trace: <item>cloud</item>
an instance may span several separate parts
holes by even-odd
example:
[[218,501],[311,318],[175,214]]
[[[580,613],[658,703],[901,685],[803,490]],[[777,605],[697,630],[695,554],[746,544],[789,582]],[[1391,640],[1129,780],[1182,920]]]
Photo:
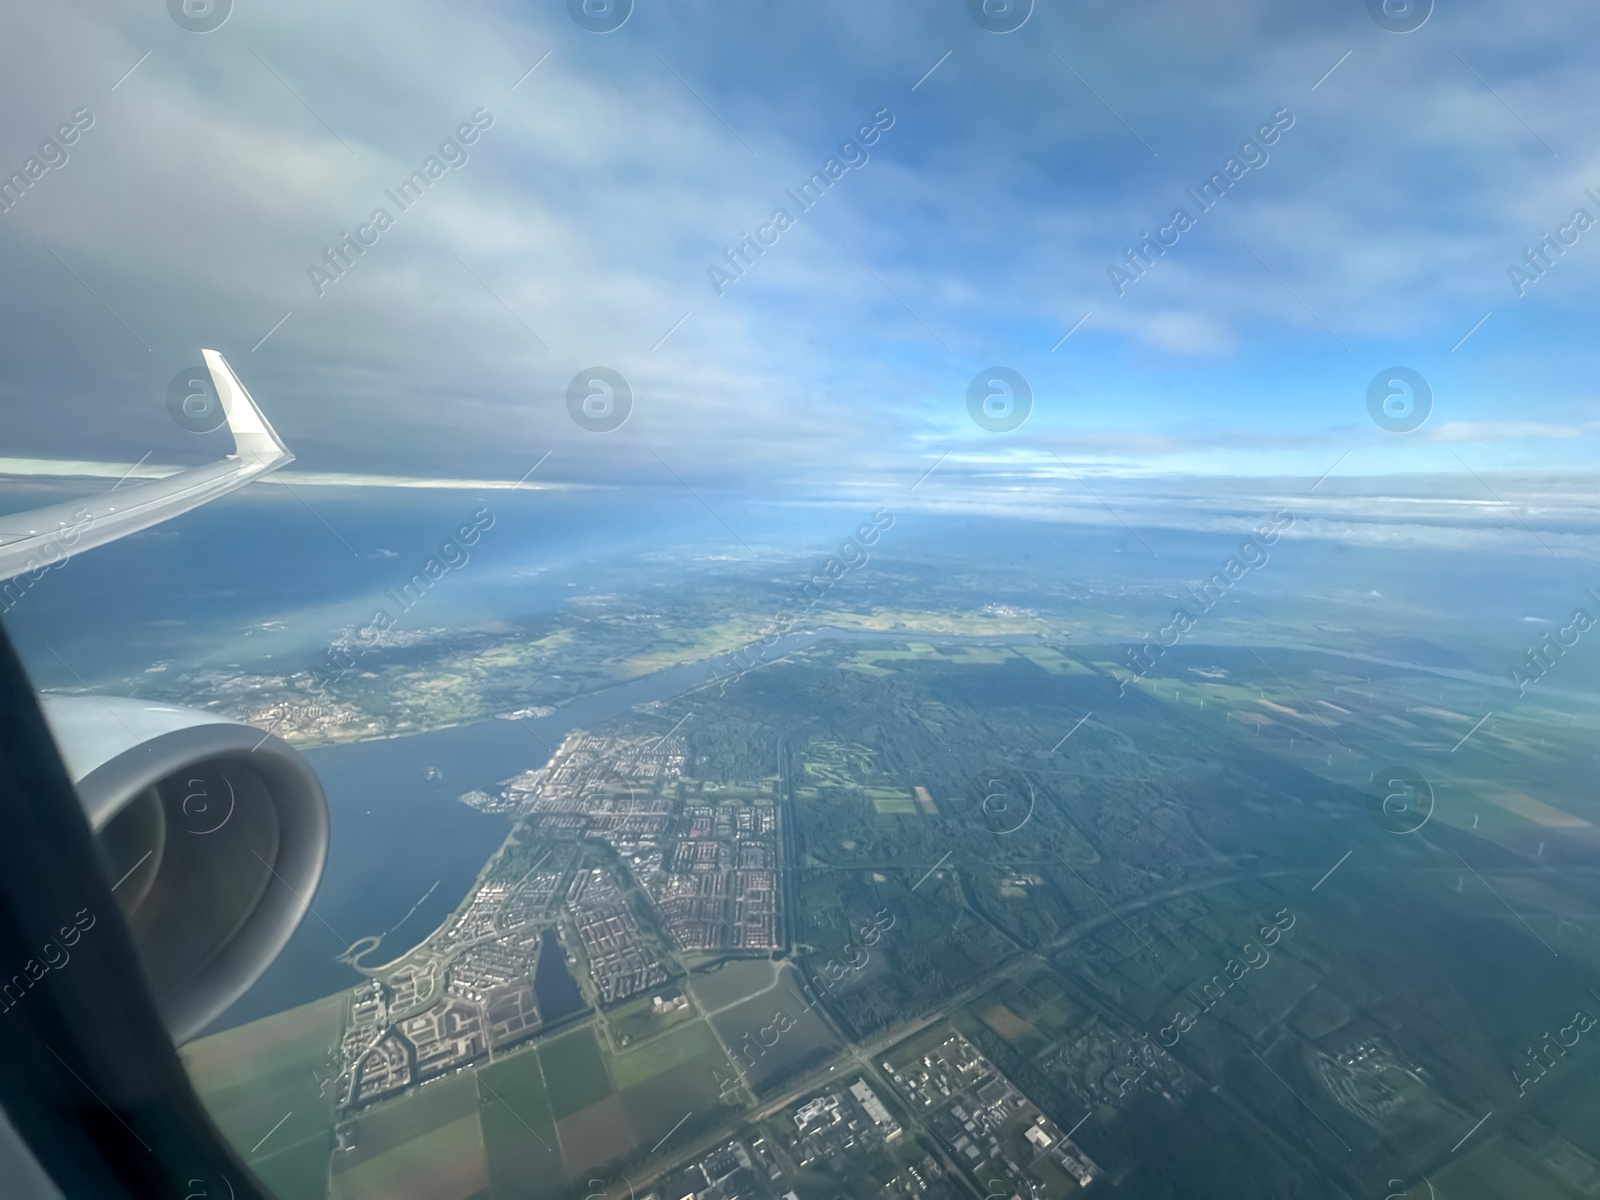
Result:
[[1592,436],[1600,426],[1600,422],[1587,422],[1582,424],[1560,425],[1528,421],[1502,421],[1498,422],[1448,422],[1432,428],[1425,427],[1418,431],[1423,440],[1438,443],[1487,443],[1512,440],[1568,440]]
[[[1600,184],[1562,151],[1587,144],[1588,38],[1600,18],[1575,2],[1542,7],[1512,33],[1497,12],[1472,10],[1399,39],[1352,11],[1292,18],[1263,2],[1226,0],[1204,24],[1174,0],[1134,10],[1047,10],[1005,39],[982,33],[963,12],[866,11],[840,0],[750,14],[699,1],[662,15],[643,5],[615,35],[582,32],[559,5],[442,9],[406,0],[335,8],[294,1],[244,10],[203,38],[180,30],[161,11],[23,9],[9,18],[0,87],[14,139],[0,145],[5,170],[79,104],[97,117],[67,162],[0,219],[0,323],[10,331],[4,450],[19,459],[202,461],[226,450],[167,419],[166,386],[206,346],[222,348],[299,457],[295,479],[338,486],[496,486],[551,450],[548,483],[647,487],[670,481],[806,493],[917,474],[946,449],[955,465],[1009,455],[966,419],[967,381],[996,362],[1023,372],[1039,401],[1013,445],[1074,447],[1073,462],[1113,472],[1316,473],[1353,445],[1384,471],[1460,471],[1443,446],[1482,443],[1473,469],[1571,468],[1594,459],[1582,333],[1597,290],[1578,246],[1520,301],[1505,284],[1504,265]],[[1254,169],[1121,299],[1104,270],[1283,105],[1296,122]],[[880,107],[896,116],[866,165],[847,174],[720,298],[705,272]],[[305,273],[479,107],[495,116],[462,166],[448,172],[319,298]],[[1364,387],[1377,369],[1410,362],[1436,383],[1437,415],[1414,438],[1384,440],[1364,417]],[[594,364],[618,369],[633,385],[634,412],[618,431],[596,436],[568,418],[567,385]]]

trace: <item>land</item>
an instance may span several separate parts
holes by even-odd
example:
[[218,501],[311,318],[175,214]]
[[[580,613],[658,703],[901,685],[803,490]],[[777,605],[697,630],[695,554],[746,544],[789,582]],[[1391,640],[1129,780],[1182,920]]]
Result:
[[[1592,789],[1600,708],[1567,694],[1485,692],[1485,657],[1440,665],[1374,643],[1336,654],[1305,644],[1351,616],[1309,606],[1294,639],[1229,641],[1259,614],[1242,607],[1142,669],[1066,602],[1112,605],[1111,592],[977,602],[974,582],[956,577],[934,601],[830,609],[828,625],[891,634],[871,641],[830,638],[567,738],[553,756],[470,801],[513,817],[513,830],[454,915],[426,941],[343,995],[191,1046],[196,1082],[243,1151],[289,1109],[296,1113],[249,1160],[283,1195],[792,1200],[1056,1200],[1082,1192],[1145,1198],[1420,1196],[1564,1196],[1600,1194],[1596,1034],[1576,1038],[1575,1010],[1600,1015],[1600,883]],[[586,604],[587,641],[571,625],[466,639],[466,653],[502,701],[459,671],[420,701],[394,699],[437,665],[427,639],[366,656],[373,678],[334,689],[362,725],[388,734],[530,707],[744,643],[760,626],[762,605],[711,586],[706,601]],[[1399,828],[1368,791],[1398,765],[1424,776],[1432,801],[1411,794]],[[544,970],[568,972],[582,1003],[554,1018],[540,1000]],[[569,679],[540,676],[559,653]],[[296,737],[345,736],[313,724]]]

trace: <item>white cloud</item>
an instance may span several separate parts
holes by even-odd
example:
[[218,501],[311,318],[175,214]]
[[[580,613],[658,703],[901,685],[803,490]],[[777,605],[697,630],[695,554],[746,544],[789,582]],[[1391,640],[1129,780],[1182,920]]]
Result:
[[[1034,382],[1039,404],[1016,443],[1072,447],[1070,461],[1108,472],[1316,473],[1353,445],[1380,470],[1460,470],[1443,446],[1483,444],[1476,470],[1592,462],[1587,360],[1561,317],[1581,313],[1593,290],[1580,247],[1521,302],[1505,287],[1504,261],[1600,182],[1541,146],[1582,147],[1592,71],[1581,49],[1597,18],[1576,4],[1519,14],[1517,31],[1484,9],[1397,39],[1355,15],[1290,20],[1265,2],[1231,0],[1202,27],[1174,0],[1140,11],[1045,12],[1013,38],[982,35],[960,12],[922,15],[830,2],[756,16],[698,2],[598,39],[575,28],[560,7],[446,9],[403,3],[242,7],[213,35],[184,34],[157,7],[101,13],[33,7],[6,16],[0,94],[16,139],[0,144],[3,166],[84,101],[98,117],[69,162],[3,217],[1,321],[16,331],[3,450],[23,458],[204,458],[216,447],[174,429],[163,409],[165,382],[205,344],[223,349],[297,452],[305,481],[490,487],[551,449],[552,482],[651,483],[670,477],[821,491],[843,480],[914,475],[940,453],[1007,456],[965,420],[964,384],[981,365],[1011,362]],[[1283,103],[1297,121],[1255,170],[1119,300],[1104,268]],[[719,299],[704,270],[880,104],[897,114],[879,146]],[[496,115],[463,168],[451,171],[319,300],[304,271],[480,104]],[[1414,361],[1437,381],[1438,413],[1414,438],[1386,439],[1364,421],[1364,380],[1390,361]],[[629,423],[601,438],[567,420],[564,390],[579,367],[618,368],[637,395]],[[1457,50],[1538,133],[1532,135],[1454,55]],[[1452,358],[1448,347],[1490,307],[1496,315]],[[948,49],[952,56],[913,94],[909,86]],[[1348,48],[1352,56],[1313,93],[1308,88]],[[152,55],[113,92],[108,86],[148,49]],[[1053,354],[1060,335],[1091,308],[1092,317]]]

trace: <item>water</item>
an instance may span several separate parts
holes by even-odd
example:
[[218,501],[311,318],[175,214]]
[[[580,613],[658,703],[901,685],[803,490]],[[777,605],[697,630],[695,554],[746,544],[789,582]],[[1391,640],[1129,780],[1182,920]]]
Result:
[[554,929],[548,928],[543,931],[534,981],[536,998],[543,1023],[548,1025],[582,1009],[585,1005],[582,996],[567,967],[566,954]]

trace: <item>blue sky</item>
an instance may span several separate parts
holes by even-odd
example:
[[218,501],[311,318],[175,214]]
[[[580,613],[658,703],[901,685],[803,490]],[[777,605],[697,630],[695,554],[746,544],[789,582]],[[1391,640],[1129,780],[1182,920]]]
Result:
[[[915,478],[934,464],[973,503],[1067,475],[1299,475],[1588,470],[1597,446],[1592,342],[1600,227],[1586,233],[1519,297],[1506,269],[1581,206],[1600,219],[1591,50],[1600,16],[1581,5],[1446,4],[1414,33],[1386,32],[1362,5],[1043,3],[1015,33],[985,32],[958,0],[893,5],[658,3],[643,0],[614,33],[584,31],[561,3],[480,5],[240,3],[220,29],[183,31],[160,6],[13,7],[0,17],[0,173],[16,170],[79,108],[96,120],[0,220],[1,455],[22,458],[186,463],[218,453],[221,434],[191,435],[167,417],[166,386],[207,345],[225,353],[312,475],[515,480],[549,450],[542,481],[607,486],[690,484],[724,493],[840,497]],[[1365,410],[1373,375],[1399,364],[1422,372],[1436,394],[1428,423],[1405,435],[1379,430]],[[988,433],[967,416],[968,381],[992,365],[1020,371],[1036,395],[1031,419],[1015,432]],[[596,364],[622,372],[636,396],[627,424],[600,435],[567,415],[568,382]],[[494,122],[411,210],[399,214],[385,196],[479,108]],[[1186,196],[1285,107],[1295,122],[1214,208],[1202,214]],[[895,122],[809,213],[784,197],[884,108]],[[1106,269],[1182,204],[1196,224],[1119,298]],[[383,204],[395,225],[319,297],[306,268]],[[794,225],[719,297],[706,269],[783,205]]]

